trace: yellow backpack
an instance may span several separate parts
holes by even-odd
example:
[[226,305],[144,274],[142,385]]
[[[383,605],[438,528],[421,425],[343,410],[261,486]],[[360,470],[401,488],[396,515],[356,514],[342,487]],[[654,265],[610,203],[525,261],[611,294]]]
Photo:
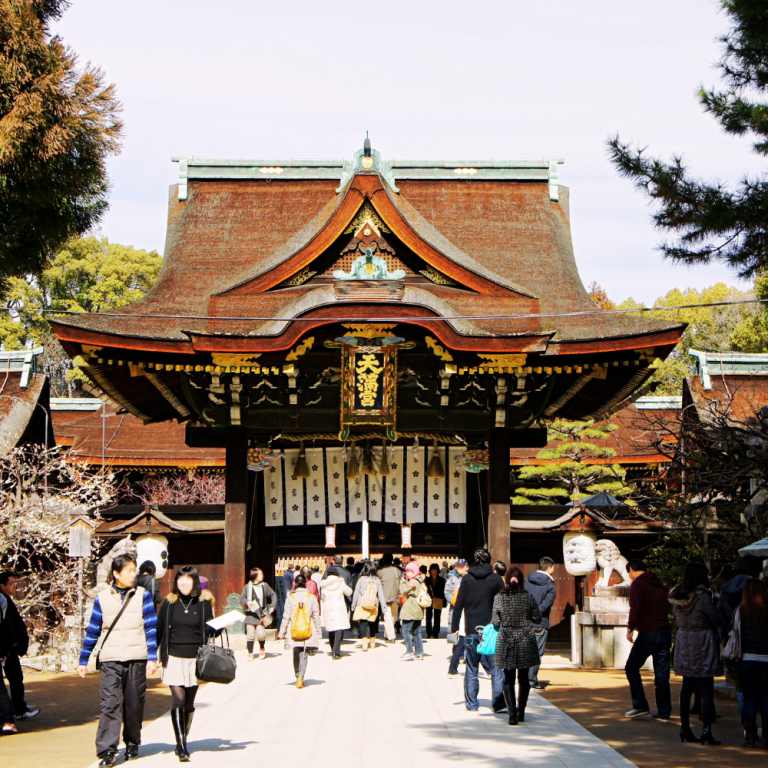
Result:
[[305,602],[300,602],[291,597],[297,603],[291,622],[291,636],[294,641],[304,641],[312,638],[312,630],[311,615],[307,607]]

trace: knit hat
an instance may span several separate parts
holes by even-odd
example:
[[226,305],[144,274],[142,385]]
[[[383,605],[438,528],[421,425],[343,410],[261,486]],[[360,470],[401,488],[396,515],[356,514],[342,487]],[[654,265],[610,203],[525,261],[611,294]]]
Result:
[[414,579],[420,575],[420,570],[419,565],[415,561],[411,561],[406,565],[405,572],[409,579]]
[[335,566],[331,566],[327,569],[326,574],[329,576],[333,575],[335,576],[339,576],[339,571]]

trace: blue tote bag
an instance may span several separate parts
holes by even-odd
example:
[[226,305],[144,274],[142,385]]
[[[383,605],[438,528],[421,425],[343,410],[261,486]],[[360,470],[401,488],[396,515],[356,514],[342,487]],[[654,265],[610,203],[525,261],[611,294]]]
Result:
[[478,653],[484,655],[495,655],[498,636],[498,631],[493,626],[493,624],[487,624],[482,630],[482,640],[478,648]]

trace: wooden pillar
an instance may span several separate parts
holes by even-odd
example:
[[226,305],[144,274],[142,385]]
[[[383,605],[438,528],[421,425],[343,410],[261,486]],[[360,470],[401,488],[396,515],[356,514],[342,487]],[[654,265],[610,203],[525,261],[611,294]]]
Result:
[[233,593],[240,593],[244,584],[246,567],[248,487],[247,453],[248,443],[245,427],[240,426],[228,427],[226,444],[225,495],[225,587],[227,596]]
[[510,439],[508,429],[494,428],[489,432],[489,452],[490,464],[489,468],[488,499],[489,503],[488,518],[488,537],[489,547],[493,560],[502,560],[507,566],[510,562]]

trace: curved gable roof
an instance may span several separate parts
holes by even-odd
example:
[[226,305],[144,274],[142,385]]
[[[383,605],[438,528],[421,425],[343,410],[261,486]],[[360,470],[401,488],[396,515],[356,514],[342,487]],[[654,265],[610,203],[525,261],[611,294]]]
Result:
[[[264,292],[305,268],[339,237],[368,200],[391,231],[428,263],[459,282],[474,282],[473,288],[486,294],[495,285],[530,298],[537,298],[534,294],[499,273],[489,269],[458,248],[432,226],[405,200],[394,192],[380,174],[356,174],[345,187],[311,222],[268,257],[238,276],[231,285],[216,293]],[[481,278],[480,282],[473,280],[473,276]]]

